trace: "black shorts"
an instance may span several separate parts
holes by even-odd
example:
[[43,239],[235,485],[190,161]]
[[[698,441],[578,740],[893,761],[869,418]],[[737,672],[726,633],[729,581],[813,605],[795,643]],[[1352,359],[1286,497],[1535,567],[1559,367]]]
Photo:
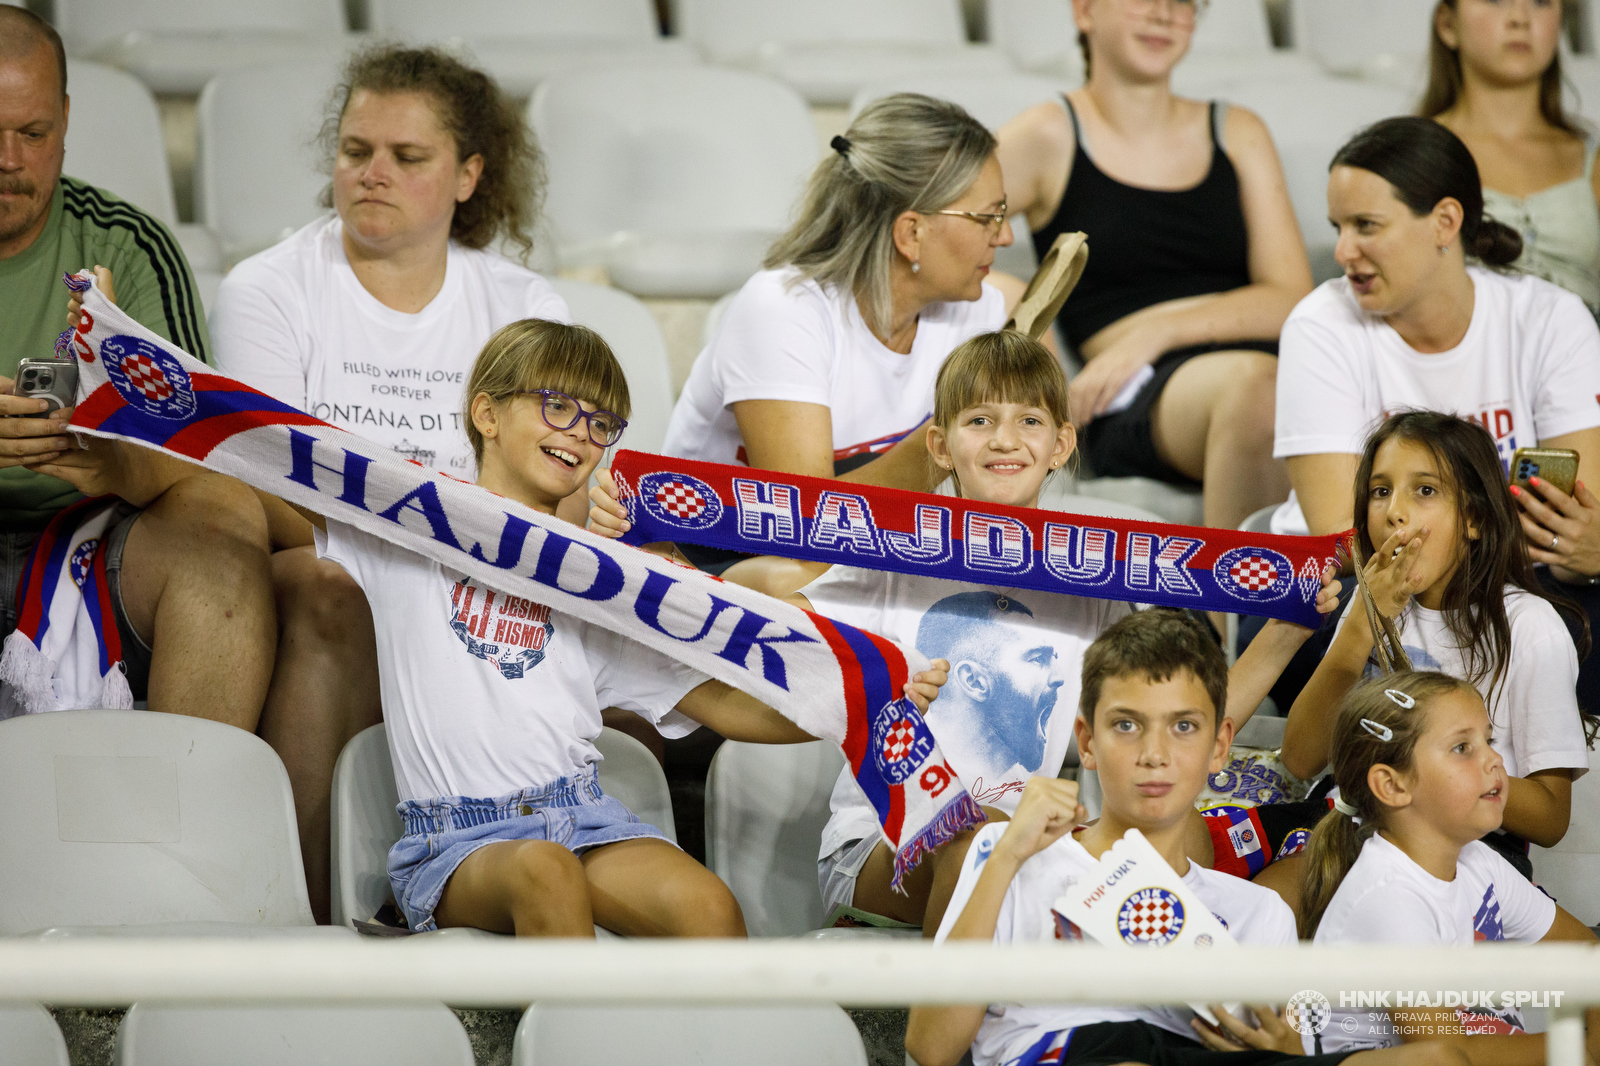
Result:
[[1272,341],[1244,341],[1198,345],[1166,352],[1153,363],[1154,375],[1138,392],[1130,406],[1116,413],[1093,419],[1083,430],[1080,440],[1081,457],[1096,477],[1146,477],[1185,487],[1199,487],[1200,483],[1167,465],[1157,453],[1153,439],[1153,407],[1172,376],[1181,365],[1198,356],[1223,351],[1258,351],[1277,356],[1278,344]]
[[1334,1066],[1356,1051],[1307,1056],[1267,1050],[1213,1051],[1194,1039],[1178,1035],[1143,1021],[1098,1023],[1073,1029],[1062,1060],[1063,1066],[1111,1066],[1118,1063],[1133,1062],[1154,1066],[1286,1066]]

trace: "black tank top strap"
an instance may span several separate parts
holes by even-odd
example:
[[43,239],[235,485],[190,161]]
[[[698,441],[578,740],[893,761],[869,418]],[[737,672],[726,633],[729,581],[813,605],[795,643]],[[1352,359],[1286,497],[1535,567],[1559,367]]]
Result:
[[1224,101],[1214,100],[1210,102],[1210,126],[1214,147],[1217,152],[1225,152],[1223,137],[1223,127],[1228,106]]
[[1062,100],[1065,105],[1073,127],[1075,145],[1081,148],[1083,140],[1081,126],[1075,108],[1067,94],[1062,94]]

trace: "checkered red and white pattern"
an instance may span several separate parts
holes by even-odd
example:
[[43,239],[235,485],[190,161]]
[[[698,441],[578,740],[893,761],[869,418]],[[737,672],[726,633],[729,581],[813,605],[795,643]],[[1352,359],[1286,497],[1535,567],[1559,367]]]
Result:
[[1272,561],[1258,556],[1250,556],[1233,564],[1229,571],[1231,578],[1244,588],[1253,591],[1260,591],[1271,587],[1279,578],[1277,567]]
[[125,358],[122,363],[123,369],[133,387],[151,401],[162,401],[174,396],[174,391],[160,367],[148,357],[142,354],[135,354]]
[[883,751],[885,760],[892,763],[898,761],[907,755],[915,741],[916,735],[915,730],[911,723],[905,719],[901,719],[890,727],[884,738]]
[[667,512],[680,519],[689,519],[697,517],[704,513],[707,508],[707,502],[698,490],[683,483],[674,481],[665,483],[656,491],[655,499]]
[[1135,940],[1161,943],[1171,939],[1175,935],[1173,901],[1163,896],[1153,896],[1128,903],[1124,909],[1127,916],[1127,936]]

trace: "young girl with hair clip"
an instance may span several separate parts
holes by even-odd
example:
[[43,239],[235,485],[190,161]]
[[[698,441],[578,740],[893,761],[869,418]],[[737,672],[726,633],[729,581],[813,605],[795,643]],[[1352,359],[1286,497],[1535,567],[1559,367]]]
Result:
[[[1369,438],[1358,463],[1354,524],[1376,613],[1395,623],[1412,666],[1441,672],[1474,687],[1490,709],[1493,745],[1510,779],[1503,796],[1505,817],[1484,833],[1488,842],[1529,877],[1528,841],[1552,847],[1568,830],[1572,781],[1588,770],[1588,737],[1575,694],[1578,652],[1588,650],[1588,625],[1571,604],[1550,599],[1536,580],[1493,440],[1477,422],[1431,412],[1409,411],[1389,416]],[[1357,596],[1341,619],[1330,647],[1289,713],[1282,752],[1285,768],[1308,780],[1339,756],[1340,737],[1332,710],[1363,677],[1373,675],[1374,633]],[[1326,799],[1315,791],[1313,801],[1262,808],[1257,812],[1276,858],[1293,849],[1325,809]],[[1298,895],[1299,862],[1269,865],[1261,879],[1293,901]],[[1572,611],[1578,626],[1579,649],[1556,607]]]
[[[761,556],[729,568],[724,578],[786,599],[808,609],[890,637],[951,663],[950,678],[928,720],[947,759],[991,818],[1008,818],[1030,776],[1058,777],[1070,746],[1083,654],[1100,632],[1132,611],[1128,603]],[[954,350],[939,371],[925,447],[942,474],[947,472],[957,495],[978,502],[1033,508],[1046,479],[1073,456],[1076,435],[1067,416],[1067,382],[1057,357],[1017,330],[979,334]],[[894,855],[879,839],[872,807],[847,770],[835,786],[819,853],[819,883],[827,906],[850,905],[936,931],[957,881],[971,833],[962,834],[906,877],[903,892],[891,889]],[[1310,630],[1274,621],[1235,667],[1229,706],[1242,723]],[[594,531],[615,536],[627,530],[626,513],[613,496],[609,472],[601,471],[591,516]],[[1329,584],[1318,608],[1331,612],[1336,598]]]
[[[1506,812],[1509,781],[1481,695],[1469,682],[1440,673],[1407,671],[1363,682],[1346,695],[1334,726],[1334,776],[1340,796],[1312,833],[1299,917],[1300,937],[1321,945],[1356,943],[1468,945],[1478,941],[1595,941],[1595,934],[1531,884],[1480,838],[1498,828]],[[1474,1066],[1534,1066],[1545,1061],[1545,1036],[1527,1034],[1515,1004],[1465,990],[1460,1009],[1421,1003],[1400,1017],[1384,1012],[1337,1010],[1320,1035],[1303,1034],[1308,1055],[1347,1052],[1428,1040],[1444,1042],[1463,1051]],[[1600,1018],[1588,1011],[1588,1056],[1600,1053]]]

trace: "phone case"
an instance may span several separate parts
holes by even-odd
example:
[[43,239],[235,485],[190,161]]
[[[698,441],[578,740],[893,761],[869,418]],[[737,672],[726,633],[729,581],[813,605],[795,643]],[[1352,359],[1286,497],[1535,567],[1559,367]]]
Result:
[[1576,451],[1564,449],[1519,448],[1513,455],[1511,466],[1511,484],[1526,487],[1532,477],[1539,477],[1568,495],[1572,494],[1576,482],[1579,456]]

